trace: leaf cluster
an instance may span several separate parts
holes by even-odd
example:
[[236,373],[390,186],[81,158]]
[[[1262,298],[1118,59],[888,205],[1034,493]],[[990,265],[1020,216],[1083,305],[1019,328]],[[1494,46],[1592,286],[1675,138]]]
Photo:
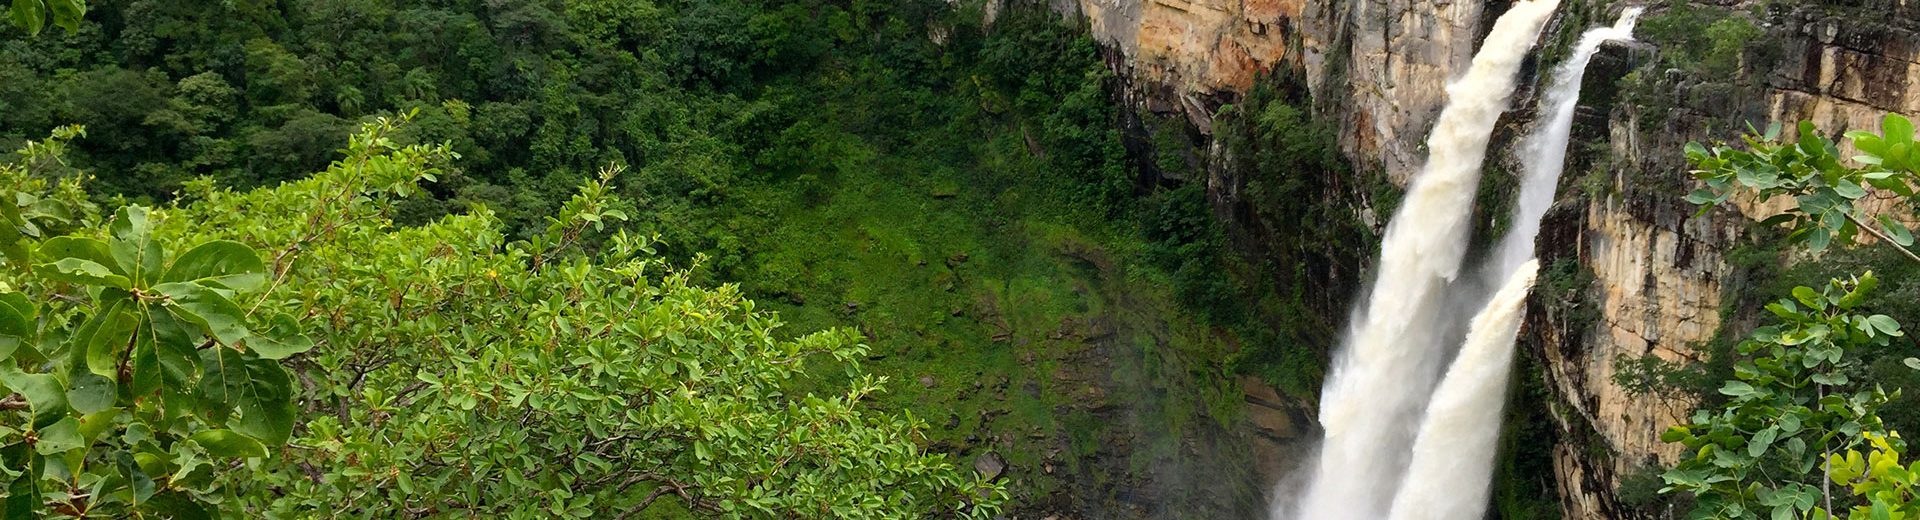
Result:
[[53,24],[70,32],[77,32],[79,23],[86,10],[85,0],[13,0],[7,11],[8,19],[12,24],[25,30],[30,34],[37,35],[43,28],[50,17]]
[[[0,204],[6,273],[0,291],[0,411],[0,476],[9,481],[6,504],[9,519],[54,516],[122,516],[149,509],[184,517],[203,517],[227,490],[210,475],[229,461],[268,456],[267,446],[285,443],[296,423],[291,377],[278,362],[313,346],[286,314],[247,311],[238,302],[262,294],[267,269],[252,247],[232,241],[205,241],[175,256],[153,235],[161,217],[141,205],[122,207],[105,226],[91,223],[92,207],[77,195],[78,182],[50,183],[32,173],[39,160],[58,161],[57,147],[42,143],[22,151],[22,161],[0,169],[11,205]],[[76,234],[49,236],[48,229],[76,227]],[[72,130],[56,134],[51,144],[80,134]]]
[[1857,304],[1879,283],[1870,272],[1852,280],[1835,280],[1820,290],[1802,286],[1794,290],[1794,296],[1766,306],[1777,321],[1757,329],[1736,350],[1746,358],[1734,364],[1735,379],[1724,382],[1718,392],[1730,398],[1723,406],[1695,411],[1688,424],[1672,427],[1660,439],[1684,445],[1691,454],[1664,474],[1665,492],[1689,492],[1698,499],[1692,518],[1823,518],[1833,503],[1813,482],[1819,482],[1826,455],[1858,446],[1866,435],[1885,431],[1875,411],[1890,398],[1885,390],[1854,381],[1861,368],[1852,354],[1865,347],[1884,347],[1905,334],[1898,323],[1886,315],[1856,313]]
[[1763,133],[1753,133],[1743,137],[1744,149],[1719,145],[1710,149],[1695,142],[1686,146],[1687,159],[1697,167],[1693,174],[1705,185],[1686,196],[1686,201],[1702,206],[1702,213],[1740,193],[1751,193],[1760,204],[1784,195],[1795,202],[1782,213],[1763,220],[1762,225],[1785,225],[1792,228],[1788,239],[1803,243],[1813,252],[1825,251],[1833,242],[1852,243],[1863,230],[1904,250],[1915,244],[1911,228],[1889,215],[1869,215],[1860,205],[1874,188],[1906,200],[1915,197],[1915,169],[1920,164],[1913,138],[1913,123],[1899,114],[1888,114],[1883,121],[1880,135],[1858,131],[1846,134],[1861,154],[1852,158],[1861,168],[1844,163],[1834,142],[1820,134],[1810,122],[1800,122],[1794,140],[1782,139],[1780,124],[1774,123]]

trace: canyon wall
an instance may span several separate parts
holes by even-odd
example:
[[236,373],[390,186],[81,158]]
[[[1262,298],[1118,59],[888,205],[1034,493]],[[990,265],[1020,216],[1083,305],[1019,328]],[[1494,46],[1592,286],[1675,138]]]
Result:
[[[1886,112],[1920,113],[1920,56],[1913,11],[1897,0],[1848,1],[1842,10],[1823,5],[1721,1],[1704,3],[1746,14],[1763,35],[1738,54],[1738,71],[1729,77],[1705,78],[1666,66],[1659,48],[1643,44],[1612,46],[1596,60],[1583,103],[1571,165],[1539,246],[1544,265],[1558,262],[1576,283],[1571,294],[1535,294],[1523,342],[1554,402],[1547,403],[1556,430],[1551,454],[1560,507],[1568,519],[1630,518],[1646,514],[1619,502],[1619,486],[1631,473],[1678,458],[1677,446],[1660,443],[1658,434],[1690,413],[1692,401],[1634,392],[1615,378],[1620,360],[1654,356],[1673,362],[1700,358],[1699,347],[1721,333],[1728,279],[1737,274],[1727,258],[1753,216],[1767,211],[1752,204],[1699,217],[1680,197],[1691,187],[1681,149],[1688,140],[1732,139],[1749,122],[1812,120],[1828,132],[1874,128]],[[1424,136],[1444,101],[1444,83],[1466,65],[1487,24],[1507,6],[1505,2],[1378,0],[1051,0],[1056,11],[1083,19],[1096,38],[1109,48],[1133,109],[1183,118],[1201,135],[1211,135],[1214,116],[1268,73],[1298,74],[1318,115],[1338,122],[1341,148],[1358,171],[1381,171],[1400,185],[1422,160]],[[1620,9],[1605,2],[1569,2],[1543,39],[1543,49],[1613,17]],[[1234,201],[1242,174],[1213,167],[1207,180],[1217,204]],[[1287,432],[1262,431],[1272,450],[1298,449],[1309,428],[1289,427]],[[1252,422],[1283,407],[1271,392],[1248,390]],[[1500,131],[1510,139],[1531,116],[1523,109]],[[1370,222],[1384,223],[1384,215],[1366,215]]]
[[1360,161],[1398,175],[1416,169],[1423,156],[1419,145],[1444,102],[1444,83],[1471,61],[1472,43],[1482,32],[1483,1],[1368,0],[1349,2],[1293,0],[1054,0],[1054,9],[1086,20],[1095,38],[1125,58],[1115,68],[1135,86],[1158,92],[1151,110],[1180,112],[1207,134],[1214,111],[1250,89],[1258,77],[1277,68],[1295,69],[1309,79],[1308,89],[1318,98],[1336,100],[1344,128],[1343,146]]
[[1920,39],[1909,17],[1864,21],[1868,13],[1911,15],[1897,5],[1859,6],[1841,13],[1818,6],[1779,6],[1762,11],[1743,3],[1731,7],[1752,13],[1761,33],[1741,54],[1739,72],[1732,78],[1703,79],[1660,66],[1659,49],[1619,46],[1612,54],[1613,79],[1637,69],[1642,96],[1599,97],[1591,108],[1605,120],[1606,134],[1593,140],[1606,150],[1588,163],[1590,193],[1555,219],[1563,234],[1541,242],[1542,255],[1577,261],[1593,277],[1583,310],[1559,309],[1598,314],[1591,325],[1575,328],[1545,305],[1533,320],[1537,354],[1546,358],[1547,376],[1559,398],[1553,407],[1564,434],[1553,452],[1564,511],[1569,518],[1631,518],[1653,514],[1617,503],[1620,482],[1635,472],[1672,463],[1681,455],[1679,446],[1659,442],[1660,431],[1685,419],[1694,403],[1656,393],[1632,393],[1615,378],[1621,357],[1655,356],[1671,362],[1700,359],[1702,347],[1720,333],[1743,334],[1747,324],[1723,324],[1741,310],[1723,307],[1737,271],[1727,258],[1753,220],[1772,215],[1771,208],[1745,203],[1701,217],[1679,196],[1693,188],[1681,150],[1688,141],[1733,140],[1748,122],[1763,129],[1769,121],[1811,121],[1833,136],[1848,130],[1875,130],[1887,112],[1917,113],[1916,90],[1907,88],[1920,74]]

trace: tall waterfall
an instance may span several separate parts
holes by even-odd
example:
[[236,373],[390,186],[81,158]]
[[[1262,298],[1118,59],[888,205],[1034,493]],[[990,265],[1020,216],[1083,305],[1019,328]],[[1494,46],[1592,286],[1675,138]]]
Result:
[[1412,459],[1399,493],[1395,497],[1389,518],[1393,520],[1474,520],[1482,517],[1490,495],[1490,477],[1496,449],[1514,341],[1522,319],[1525,300],[1534,283],[1538,262],[1529,260],[1520,265],[1473,321],[1464,346],[1434,393],[1412,451]]
[[1446,317],[1444,289],[1458,274],[1467,247],[1468,219],[1492,128],[1507,107],[1521,63],[1559,0],[1531,0],[1517,3],[1498,19],[1466,74],[1448,87],[1449,103],[1443,110],[1428,141],[1429,160],[1411,186],[1384,237],[1377,275],[1365,308],[1357,312],[1322,394],[1320,421],[1325,431],[1318,462],[1297,513],[1301,519],[1375,519],[1384,517],[1408,459],[1418,417],[1437,378],[1444,346],[1438,333]]
[[[1513,228],[1503,237],[1485,267],[1490,283],[1503,283],[1474,319],[1464,346],[1433,395],[1413,447],[1412,459],[1388,518],[1395,520],[1470,520],[1482,518],[1490,495],[1492,466],[1501,430],[1500,425],[1515,339],[1523,315],[1522,308],[1539,267],[1533,251],[1542,219],[1552,203],[1565,160],[1574,114],[1587,64],[1604,41],[1629,39],[1641,8],[1627,8],[1614,26],[1592,29],[1583,34],[1570,57],[1557,68],[1540,107],[1541,118],[1522,142],[1520,152],[1524,174],[1512,217]],[[1476,301],[1485,296],[1470,295]]]
[[1551,205],[1564,166],[1574,116],[1587,65],[1602,43],[1612,40],[1630,40],[1636,22],[1643,9],[1629,6],[1613,26],[1594,28],[1583,33],[1569,57],[1554,70],[1552,82],[1543,98],[1539,113],[1544,118],[1537,121],[1532,131],[1521,143],[1520,155],[1523,165],[1522,183],[1511,221],[1512,229],[1502,239],[1493,259],[1493,268],[1487,273],[1490,285],[1500,283],[1523,263],[1534,257],[1534,247],[1543,217]]
[[[1296,505],[1277,500],[1274,518],[1322,519],[1467,520],[1481,518],[1486,506],[1515,338],[1539,267],[1532,254],[1543,216],[1550,207],[1564,164],[1573,116],[1586,65],[1603,41],[1629,38],[1640,8],[1628,8],[1614,26],[1590,30],[1581,37],[1572,55],[1555,72],[1532,134],[1524,138],[1520,155],[1525,166],[1511,231],[1503,237],[1481,272],[1498,291],[1489,298],[1475,283],[1454,284],[1465,254],[1468,218],[1492,129],[1512,94],[1515,74],[1559,0],[1534,0],[1517,3],[1497,21],[1466,75],[1448,87],[1449,101],[1429,139],[1429,157],[1384,236],[1379,270],[1366,306],[1357,310],[1322,397],[1321,418],[1326,434],[1308,486]],[[1447,310],[1450,303],[1486,304],[1473,319],[1464,346],[1436,388],[1448,330],[1464,317]]]

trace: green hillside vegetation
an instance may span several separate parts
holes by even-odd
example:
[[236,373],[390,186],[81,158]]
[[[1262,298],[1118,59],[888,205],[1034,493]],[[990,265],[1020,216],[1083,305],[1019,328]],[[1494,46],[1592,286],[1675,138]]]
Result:
[[[864,517],[990,516],[1008,506],[1104,508],[1121,480],[1166,478],[1164,504],[1198,518],[1256,508],[1265,484],[1220,473],[1250,456],[1228,448],[1195,455],[1179,440],[1214,435],[1241,421],[1235,373],[1254,373],[1310,397],[1323,353],[1305,344],[1327,324],[1275,342],[1237,302],[1267,301],[1260,269],[1235,259],[1194,182],[1174,190],[1142,179],[1144,157],[1129,156],[1098,47],[1034,5],[1007,10],[988,29],[980,13],[939,1],[159,1],[90,2],[76,21],[49,10],[42,32],[0,31],[0,146],[37,150],[13,163],[11,192],[67,204],[65,213],[22,204],[22,259],[9,258],[8,289],[26,301],[8,368],[61,396],[108,380],[112,401],[43,405],[10,378],[0,382],[23,395],[0,422],[10,507],[54,515],[219,511],[246,516],[593,517],[749,516]],[[106,245],[149,241],[178,256],[209,243],[240,257],[196,291],[226,299],[207,321],[170,308],[177,295],[134,290],[136,265],[72,253],[67,234]],[[1287,109],[1239,142],[1286,153],[1285,141],[1307,138],[1315,166],[1334,171],[1326,129]],[[114,350],[76,344],[102,322],[132,346]],[[1156,137],[1159,159],[1195,152],[1182,133]],[[82,354],[96,352],[157,362],[95,369]],[[207,384],[232,380],[264,392],[241,402]],[[975,457],[1005,460],[1007,476],[977,474]],[[71,424],[77,436],[37,445],[40,431]],[[122,233],[142,207],[151,231]],[[145,309],[128,317],[108,311],[121,300]]]

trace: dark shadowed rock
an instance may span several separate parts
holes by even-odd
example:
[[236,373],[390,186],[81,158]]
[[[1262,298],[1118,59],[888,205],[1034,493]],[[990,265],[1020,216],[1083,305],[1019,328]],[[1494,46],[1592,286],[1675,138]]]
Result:
[[976,458],[973,464],[975,470],[987,480],[991,481],[996,480],[1003,476],[1007,468],[1005,460],[996,453],[988,452]]

